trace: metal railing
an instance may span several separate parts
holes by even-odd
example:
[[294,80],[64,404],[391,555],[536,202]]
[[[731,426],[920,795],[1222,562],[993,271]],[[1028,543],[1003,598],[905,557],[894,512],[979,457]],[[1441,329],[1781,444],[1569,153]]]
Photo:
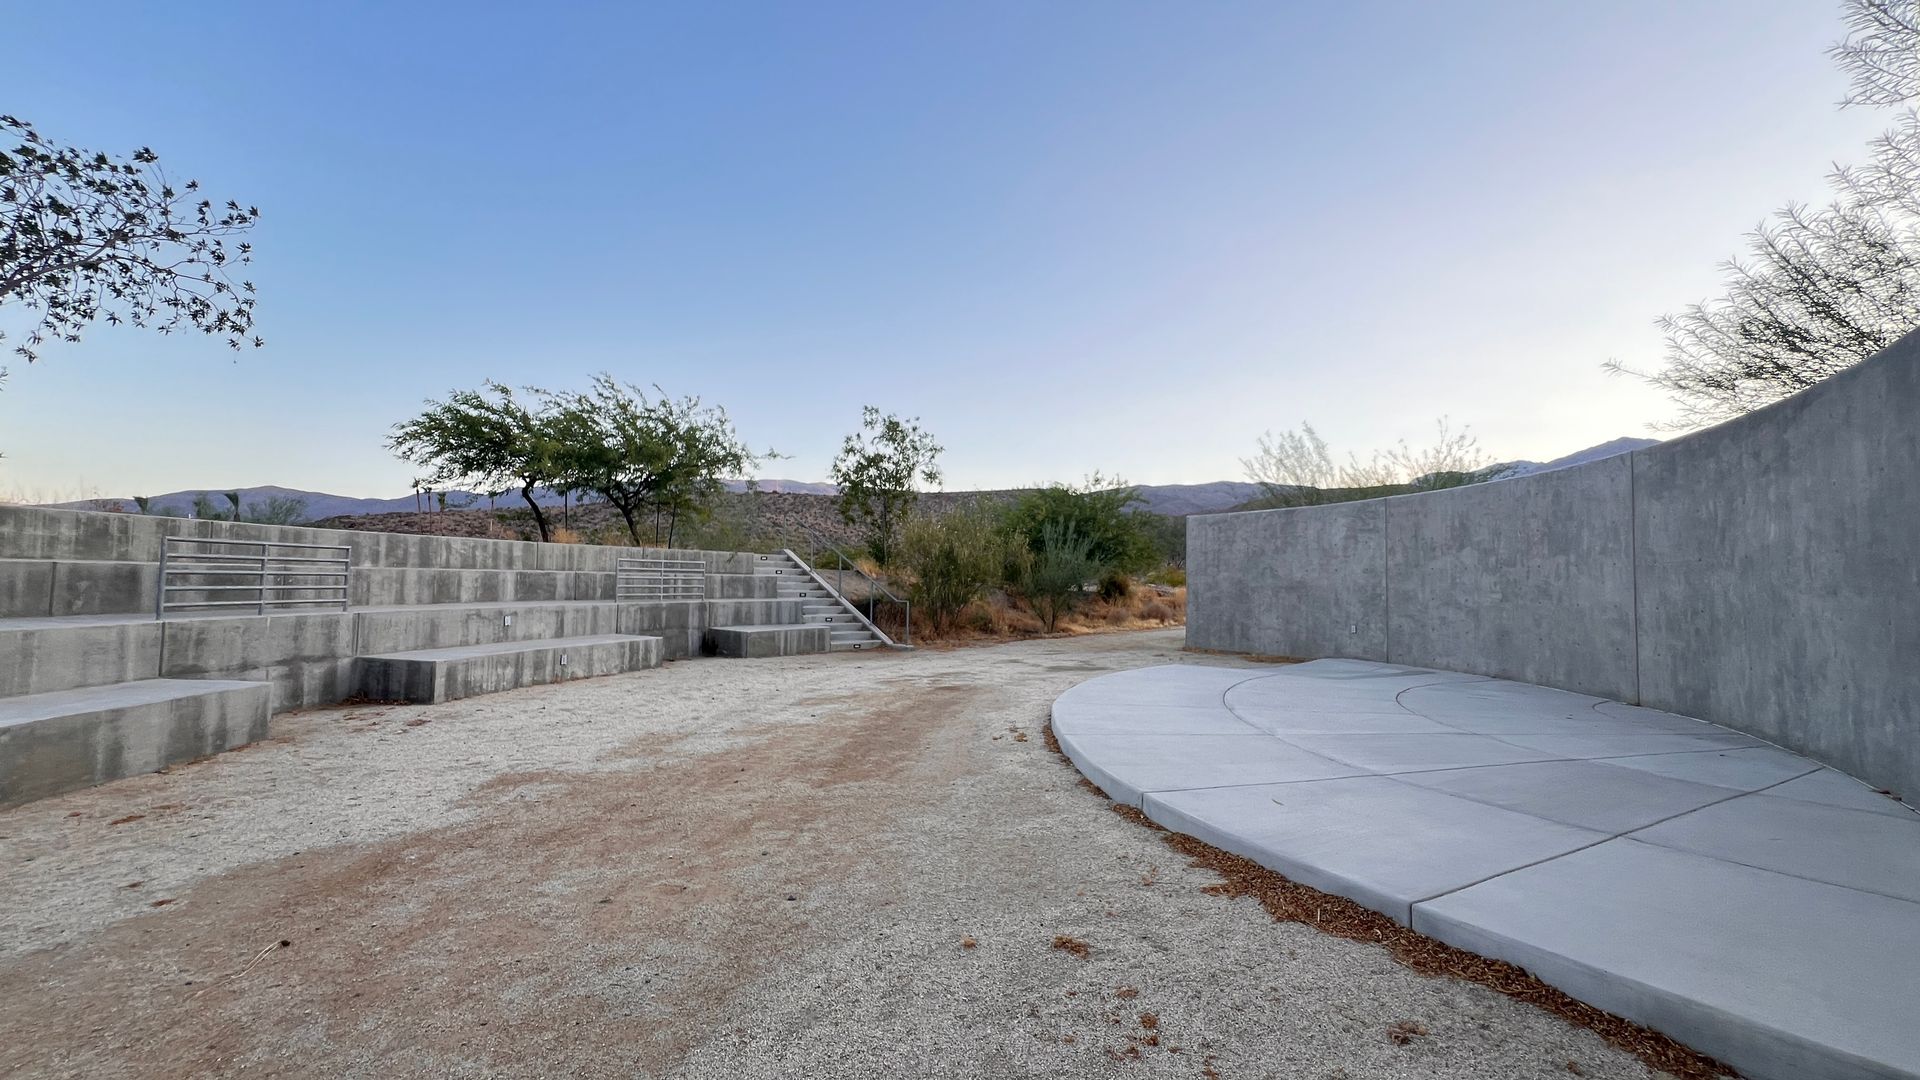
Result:
[[622,558],[617,560],[616,583],[616,599],[626,601],[700,601],[706,598],[706,565],[700,558]]
[[270,609],[326,605],[346,611],[350,603],[351,549],[345,545],[325,545],[170,536],[163,539],[155,601],[156,620],[173,614],[247,607],[264,616]]
[[[827,569],[834,577],[830,583],[819,566],[811,565],[789,549],[783,552],[805,569],[823,586],[832,590],[841,601],[851,607],[871,631],[888,644],[911,648],[911,604],[893,593],[885,584],[866,572],[838,546],[825,541],[810,530],[805,530],[815,548],[816,562],[821,562],[823,556],[834,561]],[[877,623],[888,615],[883,613],[882,604],[896,605],[901,614],[901,639],[897,642]],[[846,575],[851,570],[865,602],[863,614],[859,602],[847,593]]]

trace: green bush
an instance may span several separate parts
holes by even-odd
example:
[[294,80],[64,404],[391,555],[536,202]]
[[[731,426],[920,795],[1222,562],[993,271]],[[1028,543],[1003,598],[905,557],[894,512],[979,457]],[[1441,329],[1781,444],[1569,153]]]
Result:
[[1048,531],[1070,534],[1087,545],[1088,555],[1101,570],[1133,575],[1160,563],[1155,543],[1144,528],[1144,517],[1127,509],[1140,499],[1135,488],[1096,475],[1079,487],[1057,484],[1023,493],[1006,512],[1005,529],[1037,556],[1042,553]]
[[1183,567],[1167,566],[1155,571],[1147,576],[1147,580],[1151,583],[1176,588],[1186,587],[1187,582],[1187,572]]
[[913,604],[936,630],[946,632],[969,604],[985,595],[1003,574],[1006,544],[993,516],[972,507],[936,518],[923,515],[908,519],[896,546],[896,564],[910,576],[909,596]]
[[1028,604],[1050,634],[1056,629],[1059,618],[1072,610],[1084,596],[1086,583],[1102,573],[1102,563],[1093,556],[1094,540],[1079,534],[1070,523],[1049,522],[1042,525],[1038,550],[1023,550],[1023,556],[1008,560],[1017,578],[1009,584]]
[[1141,511],[1134,511],[1128,516],[1146,536],[1155,554],[1154,564],[1179,567],[1186,565],[1186,518]]

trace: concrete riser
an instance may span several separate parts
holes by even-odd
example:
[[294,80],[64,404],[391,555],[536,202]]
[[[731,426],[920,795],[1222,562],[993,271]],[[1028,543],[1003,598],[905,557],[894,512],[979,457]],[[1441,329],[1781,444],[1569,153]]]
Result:
[[158,622],[70,626],[0,631],[0,698],[11,697],[159,677],[163,624]]
[[701,560],[710,574],[744,574],[753,572],[755,553],[559,544],[292,527],[0,505],[0,558],[35,560],[157,562],[163,538],[170,536],[348,546],[356,567],[404,567],[445,569],[615,572],[620,558],[684,558]]
[[769,627],[747,630],[724,627],[714,628],[707,632],[708,647],[715,656],[736,658],[765,658],[826,652],[830,649],[829,632],[823,627]]
[[0,808],[153,771],[261,740],[267,737],[271,692],[261,685],[173,700],[88,712],[0,728]]
[[564,646],[466,658],[434,660],[362,657],[354,665],[357,693],[379,701],[401,700],[421,704],[431,704],[525,687],[629,672],[659,667],[663,659],[662,642],[655,638],[635,638],[628,641]]
[[708,600],[753,599],[780,599],[782,581],[763,575],[749,574],[709,574],[706,579],[706,595]]
[[[355,607],[562,601],[613,601],[616,597],[616,574],[598,571],[461,569],[355,566],[349,580],[349,601]],[[0,618],[145,613],[154,609],[159,564],[155,562],[67,561],[0,558]],[[708,600],[777,600],[791,593],[784,580],[765,575],[728,573],[707,576]],[[331,597],[333,593],[286,591],[284,598]]]
[[802,602],[778,600],[712,600],[707,603],[707,621],[709,626],[755,626],[791,624],[802,622]]
[[[667,658],[698,656],[707,624],[705,603],[690,601],[659,604],[619,603],[567,604],[440,609],[428,607],[391,611],[321,612],[0,630],[0,698],[43,693],[159,677],[235,679],[273,683],[273,711],[332,704],[352,695],[355,656],[613,633],[662,637]],[[760,614],[769,622],[777,612],[747,609],[726,612],[744,619]]]

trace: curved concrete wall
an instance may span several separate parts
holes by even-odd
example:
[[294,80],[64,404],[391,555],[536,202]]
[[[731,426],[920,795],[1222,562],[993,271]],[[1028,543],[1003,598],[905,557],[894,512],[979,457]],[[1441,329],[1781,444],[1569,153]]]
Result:
[[1189,518],[1189,646],[1273,655],[1354,657],[1488,674],[1637,703],[1725,724],[1807,754],[1911,799],[1920,793],[1920,333],[1854,369],[1760,412],[1683,439],[1567,470],[1452,490],[1347,504]]

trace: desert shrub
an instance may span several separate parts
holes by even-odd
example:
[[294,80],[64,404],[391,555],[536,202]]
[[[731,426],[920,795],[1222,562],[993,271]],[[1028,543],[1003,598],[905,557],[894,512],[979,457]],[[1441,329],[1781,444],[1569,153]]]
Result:
[[1185,567],[1187,553],[1186,538],[1186,518],[1137,510],[1130,513],[1130,520],[1143,532],[1155,555],[1155,560],[1158,564],[1178,567]]
[[936,631],[951,631],[961,611],[984,596],[999,579],[1003,571],[1005,543],[994,519],[981,511],[968,509],[936,518],[922,515],[911,518],[902,529],[896,552],[898,566],[910,577],[909,598]]
[[1061,616],[1073,610],[1083,597],[1086,583],[1098,575],[1104,567],[1093,555],[1094,540],[1080,534],[1070,523],[1048,522],[1042,528],[1039,546],[1024,559],[1016,560],[1018,579],[1009,584],[1032,609],[1049,634],[1056,629]]
[[1140,618],[1162,624],[1173,622],[1174,614],[1171,608],[1157,600],[1153,600],[1141,607]]
[[580,544],[585,543],[585,539],[579,532],[564,526],[552,526],[550,532],[549,542],[561,544]]
[[241,520],[262,524],[289,525],[299,524],[311,520],[307,500],[294,496],[273,495],[262,502],[248,503]]
[[1187,583],[1187,572],[1183,567],[1167,566],[1155,571],[1148,575],[1146,580],[1151,583],[1176,588],[1184,588]]
[[1048,530],[1068,530],[1085,543],[1090,557],[1098,568],[1124,574],[1138,573],[1162,561],[1142,524],[1143,516],[1128,509],[1140,499],[1136,489],[1117,481],[1106,480],[1096,474],[1080,487],[1057,484],[1023,493],[1006,511],[1005,530],[1037,555],[1041,553]]
[[1132,582],[1128,576],[1109,567],[1100,577],[1097,590],[1099,598],[1110,603],[1127,599],[1132,591]]

